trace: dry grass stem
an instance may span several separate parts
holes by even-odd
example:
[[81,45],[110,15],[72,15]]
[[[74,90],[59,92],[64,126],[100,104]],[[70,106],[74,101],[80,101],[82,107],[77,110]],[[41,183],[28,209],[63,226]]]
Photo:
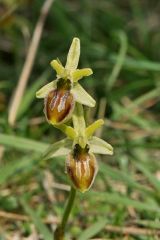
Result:
[[160,236],[160,230],[155,230],[146,228],[130,227],[122,227],[109,225],[105,227],[105,230],[108,232],[119,233],[125,235],[135,235],[140,236],[138,235],[154,236],[152,235]]
[[[1,218],[17,221],[30,221],[30,218],[28,216],[20,214],[12,213],[10,212],[0,211],[0,218],[3,219]],[[55,224],[59,223],[59,221],[56,217],[50,216],[44,219],[43,220],[44,223],[51,224]]]
[[9,110],[8,121],[11,126],[14,126],[16,119],[17,114],[19,106],[25,90],[30,74],[32,70],[35,58],[39,44],[41,37],[45,21],[46,18],[48,14],[50,8],[54,0],[46,0],[42,6],[40,16],[37,22],[29,48],[28,52],[18,83],[14,94],[11,101]]

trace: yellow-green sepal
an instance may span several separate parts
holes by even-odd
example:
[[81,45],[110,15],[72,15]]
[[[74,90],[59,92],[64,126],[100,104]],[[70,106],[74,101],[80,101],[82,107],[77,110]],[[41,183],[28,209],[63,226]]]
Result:
[[97,137],[94,136],[90,138],[89,142],[90,148],[90,152],[97,154],[101,154],[112,155],[113,153],[113,148],[110,144],[103,140]]
[[36,97],[39,98],[45,98],[51,90],[55,89],[57,86],[57,81],[59,80],[55,80],[47,84],[41,88],[36,92]]
[[81,103],[83,105],[89,106],[90,107],[94,107],[96,103],[96,102],[85,90],[79,83],[76,83],[71,90],[71,94],[72,93],[74,97],[76,102]]
[[75,70],[77,68],[79,60],[80,54],[80,42],[79,38],[73,38],[73,40],[70,47],[67,58],[67,63],[66,61],[65,69],[70,70]]

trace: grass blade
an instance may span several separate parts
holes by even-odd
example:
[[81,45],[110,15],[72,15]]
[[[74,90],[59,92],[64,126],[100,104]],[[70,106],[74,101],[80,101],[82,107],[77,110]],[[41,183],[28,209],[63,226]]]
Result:
[[100,199],[102,201],[109,202],[107,203],[114,204],[121,204],[123,206],[131,206],[138,210],[143,211],[145,210],[149,212],[156,212],[160,217],[160,209],[158,205],[154,203],[144,201],[144,202],[136,200],[134,200],[126,196],[121,195],[116,193],[98,192],[91,191],[86,194],[86,195],[91,197],[93,198],[94,196],[94,200],[98,200],[96,198]]
[[25,211],[31,218],[35,225],[37,229],[42,235],[44,240],[54,240],[54,236],[53,235],[43,223],[35,211],[31,209],[29,205],[28,205],[26,200],[24,199],[26,198],[21,198],[20,201]]
[[155,188],[158,192],[159,194],[160,192],[160,181],[157,179],[156,178],[145,166],[140,163],[135,163],[136,167],[147,177],[150,182]]
[[120,42],[120,47],[119,54],[117,58],[117,60],[109,77],[107,83],[108,88],[111,89],[115,83],[116,80],[118,76],[123,65],[123,61],[124,62],[127,51],[127,45],[128,45],[127,41],[127,37],[125,33],[121,31],[121,33],[120,31],[118,35]]
[[[148,60],[143,60],[135,59],[128,57],[127,56],[124,62],[123,67],[128,69],[135,70],[143,70],[154,71],[159,72],[160,70],[160,63],[156,62],[152,62]],[[111,57],[111,61],[115,63],[116,62],[117,62],[118,55],[112,55]]]
[[44,72],[43,72],[41,76],[36,80],[26,92],[23,97],[22,102],[18,110],[17,117],[18,118],[20,118],[29,108],[31,104],[35,98],[35,92],[45,83],[47,78],[48,78],[49,74],[49,73],[50,72],[46,71]]
[[95,223],[93,224],[88,228],[82,232],[82,233],[78,238],[78,240],[87,240],[94,236],[95,235],[102,230],[105,226],[107,222],[106,219],[101,219],[99,220]]
[[29,156],[31,157],[25,156],[24,158],[20,159],[19,159],[16,161],[11,161],[7,164],[3,166],[1,166],[0,171],[0,184],[2,184],[6,182],[10,176],[11,176],[15,173],[21,170],[22,169],[26,169],[26,167],[34,161],[35,157],[36,156]]
[[40,153],[44,153],[48,146],[48,144],[39,142],[34,140],[32,140],[25,138],[14,136],[15,135],[0,134],[0,144],[10,147],[12,147],[21,150],[26,150],[35,151]]
[[125,183],[128,186],[136,188],[142,191],[144,191],[148,193],[152,192],[149,189],[142,185],[137,182],[136,181],[136,180],[129,175],[117,169],[113,169],[115,168],[108,166],[110,165],[105,164],[102,162],[100,163],[100,167],[99,171],[103,173],[108,176],[109,176],[113,179],[117,181],[121,181]]

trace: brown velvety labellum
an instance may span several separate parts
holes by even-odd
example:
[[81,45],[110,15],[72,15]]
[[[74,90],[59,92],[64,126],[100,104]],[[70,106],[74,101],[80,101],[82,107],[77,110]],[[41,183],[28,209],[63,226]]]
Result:
[[73,96],[68,89],[62,89],[58,88],[49,92],[49,93],[45,100],[45,106],[44,110],[48,121],[52,123],[53,124],[58,124],[68,120],[73,110],[74,106],[74,98]]
[[67,172],[69,176],[76,188],[80,190],[82,192],[84,192],[90,188],[93,182],[97,172],[97,163],[95,158],[94,155],[88,152],[89,149],[87,147],[84,149],[83,149],[77,144],[76,144],[72,153],[69,154],[67,158],[66,165]]

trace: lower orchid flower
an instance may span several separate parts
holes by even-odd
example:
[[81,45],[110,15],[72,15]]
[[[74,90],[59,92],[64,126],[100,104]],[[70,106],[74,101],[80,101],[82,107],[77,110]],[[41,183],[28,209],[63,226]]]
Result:
[[95,154],[100,154],[113,155],[113,149],[111,145],[103,140],[97,137],[93,136],[94,132],[104,124],[103,120],[98,120],[93,123],[86,128],[83,116],[83,111],[80,104],[76,104],[76,106],[73,115],[73,122],[75,127],[73,128],[64,124],[56,127],[64,132],[68,137],[52,145],[45,154],[44,158],[48,159],[48,158],[60,156],[66,156],[66,171],[71,181],[75,188],[82,192],[87,191],[92,185],[96,176],[98,169],[98,165],[96,159]]
[[66,162],[66,167],[67,173],[75,187],[81,191],[82,192],[84,192],[90,188],[92,184],[97,173],[98,168],[96,159],[94,155],[94,154],[89,151],[89,147],[87,144],[85,148],[83,148],[78,144],[76,144],[71,152],[68,154]]

